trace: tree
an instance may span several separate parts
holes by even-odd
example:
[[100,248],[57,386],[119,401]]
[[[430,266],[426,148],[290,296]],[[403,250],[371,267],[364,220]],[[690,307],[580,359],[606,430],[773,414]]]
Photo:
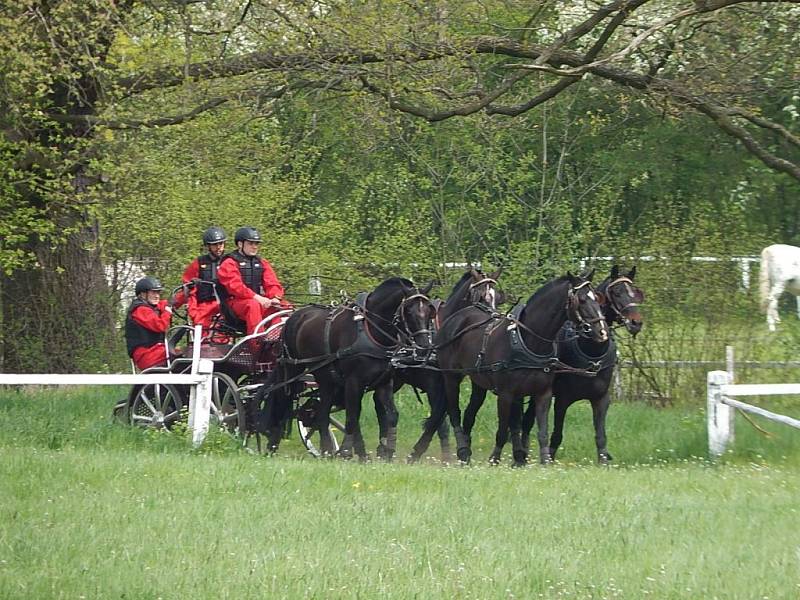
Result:
[[[434,123],[478,114],[493,120],[536,114],[533,109],[569,95],[582,80],[595,81],[603,100],[612,86],[621,87],[626,98],[679,121],[694,111],[702,115],[771,170],[800,182],[797,135],[791,131],[797,117],[795,50],[798,46],[796,1],[705,0],[677,3],[664,0],[616,0],[601,6],[555,2],[365,2],[276,4],[254,0],[227,2],[107,0],[11,0],[0,15],[0,46],[3,72],[0,159],[4,189],[0,224],[5,368],[31,365],[38,356],[63,357],[49,362],[54,368],[75,369],[75,344],[87,349],[99,344],[93,332],[107,332],[111,324],[100,257],[98,209],[114,197],[100,150],[123,132],[180,125],[231,107],[249,112],[249,118],[271,119],[279,107],[301,101],[319,105],[340,97],[356,103],[378,98],[377,105]],[[33,338],[49,341],[31,348]],[[76,324],[85,329],[76,341]]]

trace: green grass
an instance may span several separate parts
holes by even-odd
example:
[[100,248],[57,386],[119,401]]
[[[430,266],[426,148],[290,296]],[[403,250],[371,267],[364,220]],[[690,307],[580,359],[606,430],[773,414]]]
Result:
[[[786,427],[762,423],[775,434],[767,439],[740,418],[735,446],[718,465],[707,462],[704,416],[696,405],[659,410],[639,404],[614,404],[609,417],[609,447],[616,459],[613,468],[595,467],[589,404],[571,408],[560,463],[519,469],[483,465],[493,442],[493,412],[488,404],[475,432],[475,466],[442,468],[433,458],[420,465],[318,461],[305,457],[296,439],[287,440],[278,458],[252,456],[222,434],[213,435],[203,449],[192,451],[186,436],[134,430],[110,422],[110,407],[123,390],[42,391],[0,394],[0,598],[559,598],[793,598],[800,595],[800,551],[797,491],[800,487],[800,435]],[[401,457],[415,440],[424,411],[406,394],[401,401]],[[375,448],[374,416],[368,401],[362,416],[369,446]]]

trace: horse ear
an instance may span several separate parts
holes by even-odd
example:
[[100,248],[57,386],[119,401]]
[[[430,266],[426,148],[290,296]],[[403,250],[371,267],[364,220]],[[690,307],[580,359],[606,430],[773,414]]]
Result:
[[581,279],[575,276],[569,271],[567,271],[566,276],[570,282],[570,284],[574,287],[580,284],[581,283]]
[[592,281],[593,278],[596,270],[594,267],[590,272],[583,277],[585,279],[589,281]]
[[636,266],[635,264],[629,272],[628,271],[627,277],[632,280],[634,279],[636,272]]
[[496,272],[492,273],[489,277],[492,279],[497,280],[500,276],[503,270],[503,265],[500,265],[500,266]]
[[434,280],[431,280],[430,283],[420,290],[420,293],[427,296],[433,287],[434,283]]
[[612,279],[617,279],[619,276],[619,265],[615,264],[612,267],[610,275],[611,280]]

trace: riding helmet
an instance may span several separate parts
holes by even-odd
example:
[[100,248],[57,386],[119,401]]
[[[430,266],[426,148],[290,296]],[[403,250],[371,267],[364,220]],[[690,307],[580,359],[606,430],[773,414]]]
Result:
[[139,293],[150,291],[159,291],[163,289],[163,287],[159,280],[153,277],[148,276],[141,279],[136,282],[135,287],[135,292],[138,296]]
[[224,230],[221,227],[213,226],[207,229],[203,234],[203,243],[206,245],[215,244],[225,242],[227,238]]
[[235,234],[235,243],[242,241],[262,242],[262,239],[259,232],[254,228],[249,226],[245,226],[238,229]]

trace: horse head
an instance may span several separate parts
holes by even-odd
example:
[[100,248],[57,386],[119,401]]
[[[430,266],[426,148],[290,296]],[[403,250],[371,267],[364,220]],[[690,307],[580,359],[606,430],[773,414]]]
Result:
[[397,310],[395,321],[401,337],[405,337],[410,341],[412,346],[427,349],[433,346],[433,322],[436,312],[434,304],[430,299],[428,295],[433,286],[433,280],[427,285],[420,289],[413,287],[402,300]]
[[469,288],[469,304],[483,304],[494,310],[505,301],[505,294],[497,288],[497,280],[502,272],[502,266],[496,272],[486,275],[482,271],[472,268],[469,272],[471,278],[471,282]]
[[614,265],[609,276],[597,286],[597,290],[606,319],[609,323],[616,322],[624,326],[633,337],[641,330],[643,322],[638,306],[644,301],[644,293],[640,288],[636,287],[633,281],[636,273],[635,265],[626,275],[621,275],[619,265]]
[[567,318],[574,323],[579,334],[598,342],[608,341],[608,327],[599,302],[599,297],[595,292],[591,283],[594,274],[593,270],[587,274],[580,276],[575,276],[568,272],[566,278],[569,283],[569,288],[567,292],[566,308]]

